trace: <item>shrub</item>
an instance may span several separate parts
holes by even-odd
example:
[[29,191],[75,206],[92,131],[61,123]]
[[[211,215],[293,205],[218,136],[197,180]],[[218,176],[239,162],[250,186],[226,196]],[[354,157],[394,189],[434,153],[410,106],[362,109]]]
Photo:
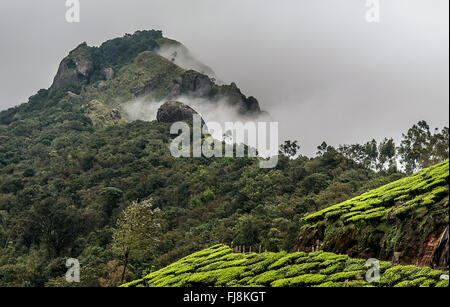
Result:
[[448,279],[446,280],[442,280],[437,283],[436,283],[435,287],[449,287],[449,281]]
[[424,277],[420,277],[422,278],[417,278],[413,280],[402,281],[393,287],[418,287],[427,279]]
[[336,273],[328,277],[329,280],[332,281],[336,282],[337,281],[344,281],[350,279],[362,279],[365,274],[365,271],[350,271],[348,272],[342,272]]
[[306,286],[316,285],[321,283],[326,279],[326,275],[314,274],[306,274],[300,276],[294,277],[290,279],[289,284],[291,287]]
[[270,270],[258,275],[252,279],[252,283],[256,283],[264,285],[268,285],[272,282],[284,276],[278,271],[274,270]]
[[290,254],[278,260],[267,268],[270,269],[277,269],[282,267],[288,265],[292,264],[295,260],[301,257],[305,257],[307,254],[303,252],[295,252],[297,253]]

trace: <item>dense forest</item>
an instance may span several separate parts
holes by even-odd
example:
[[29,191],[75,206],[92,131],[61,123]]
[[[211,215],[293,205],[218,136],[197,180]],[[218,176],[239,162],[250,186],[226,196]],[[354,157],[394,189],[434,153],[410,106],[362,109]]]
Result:
[[[78,258],[81,265],[81,282],[73,286],[116,286],[157,270],[189,254],[218,243],[257,246],[272,252],[291,251],[294,247],[305,216],[401,178],[416,171],[448,159],[449,128],[432,131],[424,120],[416,124],[403,135],[401,143],[396,145],[392,139],[334,147],[322,142],[315,157],[301,156],[301,142],[287,141],[280,148],[279,164],[273,169],[259,169],[258,158],[172,158],[168,146],[174,136],[169,133],[170,125],[166,123],[122,120],[113,122],[107,116],[113,107],[120,109],[120,102],[129,99],[130,89],[117,87],[109,92],[101,89],[109,84],[120,85],[130,78],[140,60],[152,60],[174,69],[171,73],[187,82],[191,75],[152,54],[163,38],[159,31],[144,31],[107,42],[100,47],[79,46],[75,59],[88,52],[93,64],[88,75],[57,79],[52,88],[41,90],[26,103],[0,113],[0,286],[69,286],[64,278],[66,258]],[[165,97],[171,90],[164,75],[157,74],[150,77],[166,80],[148,92],[135,90],[132,95],[154,95]],[[208,97],[236,89],[212,84]],[[103,74],[104,68],[113,67],[119,77],[107,80]],[[255,100],[244,96],[238,91],[244,106],[255,109]],[[71,62],[70,56],[64,61],[65,69],[74,69],[78,62]],[[101,104],[94,115],[90,103],[96,98]],[[111,95],[123,96],[122,100],[108,100]],[[136,86],[149,89],[145,82]]]

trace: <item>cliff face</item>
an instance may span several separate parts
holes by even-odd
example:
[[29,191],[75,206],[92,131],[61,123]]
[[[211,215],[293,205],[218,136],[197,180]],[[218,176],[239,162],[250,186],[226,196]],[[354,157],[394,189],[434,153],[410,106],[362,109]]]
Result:
[[433,267],[444,268],[448,268],[449,266],[449,226],[447,226],[444,231],[440,237],[437,245],[433,252],[432,259],[431,259]]
[[[448,267],[448,250],[445,246],[445,235],[442,235],[449,222],[448,217],[449,183],[449,160],[415,174],[374,190],[368,192],[360,196],[309,215],[303,218],[304,225],[300,232],[296,250],[309,250],[317,245],[324,250],[340,253],[344,253],[354,256],[368,258],[372,257],[385,260],[393,260],[406,264],[431,265],[431,254],[436,253],[434,265],[440,267],[447,261]],[[443,237],[439,250],[434,251],[437,241]]]
[[67,57],[63,59],[59,66],[58,71],[50,88],[53,91],[65,88],[69,88],[76,87],[83,85],[88,84],[90,77],[94,70],[94,63],[92,55],[91,48],[86,45],[88,44],[84,43],[69,53]]

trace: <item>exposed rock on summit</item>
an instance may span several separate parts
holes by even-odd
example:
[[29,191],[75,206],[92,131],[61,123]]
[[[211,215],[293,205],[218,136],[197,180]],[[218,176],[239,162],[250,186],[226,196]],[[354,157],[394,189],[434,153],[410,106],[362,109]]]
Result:
[[258,102],[255,98],[251,96],[247,98],[240,90],[234,82],[229,85],[216,85],[208,76],[192,70],[187,70],[182,76],[182,92],[194,98],[208,98],[214,101],[223,99],[233,106],[237,106],[242,114],[249,114],[256,113],[254,114],[262,113]]
[[61,61],[58,71],[55,77],[52,85],[50,90],[56,90],[67,87],[73,86],[77,87],[81,84],[84,84],[88,82],[90,76],[94,70],[94,64],[90,50],[86,43],[83,43],[77,47],[77,48],[70,52],[68,56]]
[[183,76],[182,82],[182,86],[186,93],[194,97],[206,97],[210,95],[214,85],[210,78],[207,76],[192,70],[188,70]]

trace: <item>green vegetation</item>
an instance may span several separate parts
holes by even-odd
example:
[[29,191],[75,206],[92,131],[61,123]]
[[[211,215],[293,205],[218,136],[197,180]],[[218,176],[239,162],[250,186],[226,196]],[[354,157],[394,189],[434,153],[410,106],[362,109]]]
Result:
[[390,211],[393,215],[404,214],[420,206],[434,205],[448,196],[448,189],[447,187],[449,175],[449,160],[446,161],[408,177],[399,180],[368,192],[349,200],[309,215],[304,218],[305,221],[310,222],[321,220],[324,218],[331,219],[340,219],[346,223],[353,222],[359,220],[368,220],[373,219],[386,220]]
[[100,83],[96,82],[91,86],[85,87],[81,93],[82,99],[86,101],[98,100],[109,106],[120,108],[123,103],[130,101],[138,97],[144,96],[146,99],[160,101],[169,95],[174,85],[173,80],[181,79],[185,71],[168,60],[151,51],[145,51],[136,56],[132,62],[122,67],[116,72],[117,76],[113,79],[101,82],[100,91],[98,87]]
[[117,228],[114,232],[113,237],[113,251],[118,255],[124,259],[124,266],[121,278],[121,282],[123,282],[126,275],[127,264],[129,259],[142,260],[149,259],[154,252],[160,236],[160,226],[156,218],[157,214],[160,210],[153,210],[151,202],[148,200],[140,203],[134,202],[123,211],[122,214],[117,223]]
[[[411,127],[403,137],[399,146],[397,148],[393,138],[385,139],[379,143],[374,139],[364,144],[343,145],[339,146],[338,151],[348,158],[373,169],[380,170],[388,168],[395,168],[397,164],[402,164],[407,174],[411,174],[425,168],[430,167],[448,158],[449,156],[449,128],[445,127],[440,131],[436,128],[433,134],[428,124],[424,121],[420,121]],[[326,149],[327,145],[324,143],[318,147],[319,151]]]
[[[71,286],[115,286],[121,284],[121,279],[132,280],[164,267],[193,252],[220,242],[266,250],[271,253],[258,255],[234,255],[225,250],[217,250],[217,256],[205,251],[205,259],[200,269],[187,263],[161,280],[161,284],[182,283],[184,274],[223,271],[221,279],[213,274],[190,276],[194,283],[204,279],[225,285],[241,276],[248,281],[267,271],[257,282],[266,283],[277,281],[279,271],[289,265],[293,269],[283,274],[283,279],[295,278],[301,273],[315,275],[283,282],[298,285],[318,283],[322,275],[338,274],[342,269],[340,262],[321,267],[322,260],[303,262],[311,256],[302,253],[286,254],[295,248],[300,227],[313,227],[315,233],[325,226],[327,238],[343,236],[339,232],[341,228],[351,231],[355,223],[374,221],[361,242],[361,251],[377,250],[365,240],[372,240],[369,231],[377,230],[389,233],[386,250],[391,252],[398,234],[413,229],[422,237],[448,220],[448,212],[430,211],[426,208],[439,208],[437,201],[444,201],[448,191],[437,176],[420,187],[411,186],[411,195],[395,214],[399,216],[414,214],[421,217],[407,229],[390,227],[388,222],[377,223],[392,205],[383,198],[363,201],[356,206],[342,207],[306,221],[302,217],[404,177],[404,173],[394,167],[375,169],[328,145],[320,146],[318,156],[311,158],[299,155],[297,142],[286,142],[275,169],[260,169],[258,158],[206,158],[176,159],[171,156],[168,146],[174,136],[169,134],[170,125],[156,122],[128,121],[122,112],[123,103],[135,98],[160,99],[173,93],[190,94],[191,87],[199,78],[212,88],[206,98],[228,94],[254,106],[256,100],[243,96],[235,85],[219,86],[194,71],[186,71],[155,53],[162,45],[169,42],[159,31],[141,31],[105,43],[99,47],[79,46],[66,58],[52,88],[41,90],[26,103],[0,113],[0,286],[68,286],[64,279],[66,258],[78,258],[81,265],[81,283]],[[136,204],[147,204],[151,199],[152,209],[140,211],[135,208]],[[339,284],[344,277],[335,276],[336,281],[323,280],[319,285]],[[114,77],[107,79],[103,70],[113,68]],[[342,253],[352,253],[353,243],[349,241]],[[146,227],[131,227],[142,221],[150,222]],[[420,189],[426,190],[427,194],[420,198]],[[359,218],[362,213],[364,218],[354,222],[347,220]],[[351,272],[360,270],[357,263]],[[249,271],[241,272],[244,264]],[[386,158],[391,156],[386,148]],[[333,224],[334,219],[342,224]]]
[[[374,286],[379,287],[423,287],[446,286],[439,278],[444,272],[427,268],[420,268],[413,266],[395,266],[388,262],[381,262],[380,267],[381,278],[378,282],[368,283],[365,279],[365,275],[368,269],[365,260],[351,258],[346,255],[339,255],[323,252],[307,253],[291,253],[234,254],[229,247],[222,245],[216,245],[210,248],[192,254],[160,270],[151,273],[142,278],[123,285],[125,287],[197,287],[201,286],[236,287],[364,287]],[[239,262],[230,261],[230,257],[239,258]],[[228,267],[222,267],[224,263],[229,263]]]
[[404,251],[404,256],[409,262],[416,261],[421,254],[422,245],[430,235],[439,236],[448,223],[449,177],[449,160],[446,161],[417,173],[368,192],[359,196],[308,215],[301,220],[305,223],[301,232],[301,245],[306,246],[316,239],[324,241],[324,248],[336,252],[350,251],[355,254],[368,254],[389,260],[394,251]]
[[[142,261],[135,257],[127,265],[126,280],[132,280],[150,270],[163,267],[197,250],[222,241],[265,249],[270,251],[291,250],[295,244],[302,216],[306,213],[349,198],[378,185],[384,184],[402,176],[398,173],[376,173],[357,164],[335,152],[313,159],[299,157],[293,161],[281,155],[277,169],[260,169],[257,159],[242,158],[212,159],[202,158],[174,159],[167,148],[172,136],[168,133],[170,125],[153,122],[138,121],[119,125],[95,128],[85,113],[79,98],[67,97],[54,100],[31,98],[42,106],[22,116],[21,120],[0,127],[0,216],[0,284],[4,286],[22,286],[67,285],[63,277],[66,271],[65,260],[69,257],[79,258],[81,266],[81,286],[118,285],[124,264],[124,256],[112,253],[113,234],[122,211],[134,201],[143,201],[152,198],[154,208],[160,210],[157,215],[162,232],[154,252]],[[326,184],[320,184],[317,178],[326,178]]]

